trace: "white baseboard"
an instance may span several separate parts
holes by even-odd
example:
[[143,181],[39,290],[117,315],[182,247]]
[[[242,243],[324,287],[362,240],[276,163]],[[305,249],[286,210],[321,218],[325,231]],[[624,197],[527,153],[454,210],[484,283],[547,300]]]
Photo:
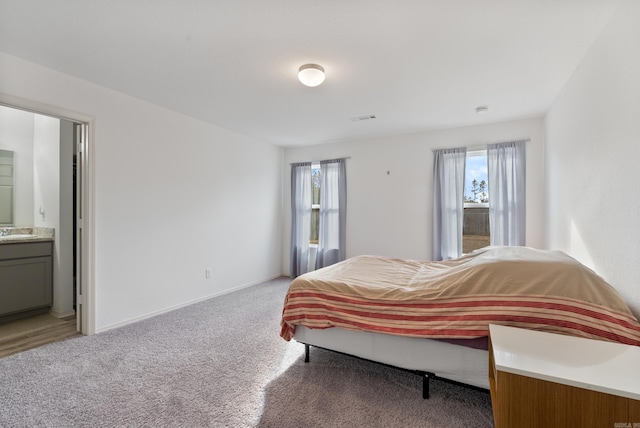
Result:
[[55,317],[58,318],[65,318],[71,316],[76,315],[76,314],[75,310],[71,309],[71,310],[64,312],[60,313],[52,310],[49,312],[50,315]]
[[209,295],[180,304],[157,311],[132,318],[97,329],[96,328],[96,333],[101,333],[113,329],[121,327],[166,313],[188,306],[217,297],[227,294],[265,282],[280,278],[284,275],[278,274],[267,278],[241,285],[233,288]]

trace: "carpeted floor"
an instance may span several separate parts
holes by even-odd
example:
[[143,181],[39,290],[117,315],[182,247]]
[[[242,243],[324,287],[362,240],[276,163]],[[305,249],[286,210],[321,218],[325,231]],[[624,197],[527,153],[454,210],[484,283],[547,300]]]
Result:
[[399,370],[314,348],[310,364],[303,363],[304,346],[294,342],[287,343],[278,336],[280,313],[289,278],[281,278],[101,334],[71,339],[0,359],[0,427],[364,427],[489,427],[493,426],[489,394],[438,381],[432,381],[431,400],[421,399],[421,377]]

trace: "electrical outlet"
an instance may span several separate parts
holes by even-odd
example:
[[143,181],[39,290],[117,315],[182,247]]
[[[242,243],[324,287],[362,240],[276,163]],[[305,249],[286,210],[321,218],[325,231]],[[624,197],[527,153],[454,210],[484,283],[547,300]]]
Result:
[[205,271],[205,278],[209,279],[210,278],[212,277],[212,268],[206,268]]

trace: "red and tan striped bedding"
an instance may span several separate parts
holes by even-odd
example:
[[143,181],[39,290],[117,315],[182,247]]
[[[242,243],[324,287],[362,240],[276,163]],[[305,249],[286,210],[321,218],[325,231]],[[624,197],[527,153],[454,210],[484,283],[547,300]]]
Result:
[[288,341],[293,337],[296,324],[319,329],[334,327],[416,337],[465,339],[487,336],[489,323],[506,325],[630,344],[640,346],[640,325],[616,290],[591,270],[562,252],[537,250],[525,247],[489,247],[454,260],[438,262],[415,261],[375,256],[359,256],[301,276],[293,280],[285,300],[281,323],[281,336]]

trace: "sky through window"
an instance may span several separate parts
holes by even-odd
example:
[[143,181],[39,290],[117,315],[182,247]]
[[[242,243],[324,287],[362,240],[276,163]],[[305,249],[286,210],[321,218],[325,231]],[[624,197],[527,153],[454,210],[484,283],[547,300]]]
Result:
[[[465,202],[487,202],[489,197],[488,171],[487,166],[487,158],[486,151],[469,152],[467,154],[465,170],[465,181],[464,194]],[[476,187],[472,182],[476,179]],[[483,188],[481,185],[484,180],[485,185]]]

